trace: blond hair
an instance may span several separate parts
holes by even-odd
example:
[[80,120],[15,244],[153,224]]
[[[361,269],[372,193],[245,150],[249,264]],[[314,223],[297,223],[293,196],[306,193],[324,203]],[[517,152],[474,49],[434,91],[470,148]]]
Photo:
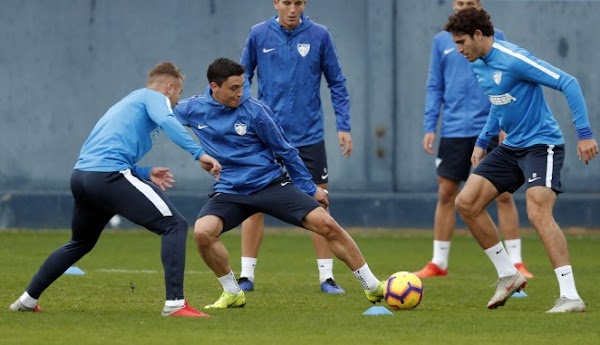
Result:
[[156,65],[149,71],[147,79],[147,84],[149,85],[155,82],[158,77],[165,76],[170,76],[181,80],[185,79],[185,77],[179,68],[174,64],[170,62],[164,62]]

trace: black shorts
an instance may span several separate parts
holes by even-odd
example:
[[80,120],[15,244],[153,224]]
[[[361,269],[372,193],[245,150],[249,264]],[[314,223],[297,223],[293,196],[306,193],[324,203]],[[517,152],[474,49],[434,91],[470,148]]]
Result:
[[[439,145],[437,158],[436,159],[437,175],[457,182],[466,181],[471,171],[471,158],[477,137],[469,137],[467,138],[441,138]],[[490,142],[488,148],[488,152],[492,151],[498,144],[498,137],[494,137]]]
[[315,184],[324,184],[328,182],[328,172],[326,150],[324,141],[322,141],[317,143],[301,147],[297,147],[300,156],[310,173]]
[[281,178],[274,181],[264,189],[249,195],[227,194],[218,192],[213,194],[208,201],[199,212],[198,218],[208,215],[212,215],[220,217],[223,221],[223,232],[233,229],[240,224],[247,218],[256,213],[264,213],[296,226],[303,227],[302,220],[309,213],[321,205],[316,200],[299,189],[287,178]]
[[486,156],[474,171],[473,173],[484,177],[490,181],[497,189],[500,194],[507,191],[513,193],[525,183],[527,188],[534,186],[544,186],[553,189],[557,194],[562,192],[560,178],[560,173],[564,160],[564,145],[545,145],[541,144],[525,148],[516,148],[508,147],[503,145],[496,148]]

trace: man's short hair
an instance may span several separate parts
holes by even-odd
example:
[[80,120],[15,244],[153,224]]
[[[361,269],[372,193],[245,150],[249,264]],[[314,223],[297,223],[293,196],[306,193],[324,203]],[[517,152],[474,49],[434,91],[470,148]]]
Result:
[[210,83],[214,82],[220,87],[222,83],[232,76],[240,76],[244,74],[245,70],[244,66],[234,61],[227,58],[217,58],[210,64],[207,70],[207,78]]
[[147,83],[150,84],[155,81],[157,77],[165,75],[174,77],[174,78],[183,80],[185,78],[183,74],[179,68],[174,64],[170,62],[163,62],[156,65],[149,71],[147,79]]
[[494,35],[494,28],[489,15],[484,9],[466,8],[450,16],[444,28],[444,30],[454,34],[467,34],[472,37],[476,30],[480,30],[484,36],[490,37]]

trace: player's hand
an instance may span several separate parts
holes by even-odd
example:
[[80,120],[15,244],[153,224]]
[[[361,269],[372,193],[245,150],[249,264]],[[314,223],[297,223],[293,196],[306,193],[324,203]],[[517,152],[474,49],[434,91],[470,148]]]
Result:
[[323,207],[327,208],[329,205],[328,195],[328,191],[327,190],[317,186],[317,189],[314,195],[314,197]]
[[587,165],[599,152],[598,146],[595,139],[587,139],[579,140],[577,145],[578,149],[578,157],[580,161],[583,161]]
[[423,148],[426,153],[430,154],[434,154],[436,152],[432,149],[435,138],[435,133],[431,132],[425,134],[423,138]]
[[345,132],[339,131],[338,134],[338,141],[344,157],[349,158],[352,152],[352,140],[351,135],[349,132]]
[[215,177],[218,182],[220,175],[220,173],[222,168],[220,164],[216,159],[211,156],[207,154],[203,154],[199,159],[199,163],[203,169],[210,173],[211,175]]
[[472,154],[471,161],[472,165],[474,168],[478,166],[482,159],[484,158],[487,153],[488,152],[480,147],[475,146],[473,151]]
[[150,177],[151,181],[163,191],[166,191],[167,188],[171,188],[175,181],[172,174],[170,173],[169,168],[163,167],[153,167],[150,172]]
[[501,130],[499,133],[498,138],[498,145],[499,145],[506,139],[507,135],[507,133],[506,132]]

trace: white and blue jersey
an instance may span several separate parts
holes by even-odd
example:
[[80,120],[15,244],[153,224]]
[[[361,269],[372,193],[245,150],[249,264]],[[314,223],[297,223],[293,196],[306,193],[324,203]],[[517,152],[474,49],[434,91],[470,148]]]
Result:
[[337,54],[330,34],[327,28],[313,22],[307,17],[302,16],[300,25],[291,31],[281,27],[276,16],[251,28],[241,59],[241,64],[245,66],[247,79],[251,83],[257,65],[258,87],[258,98],[272,109],[275,118],[284,130],[294,147],[307,146],[324,140],[323,112],[320,95],[321,76],[324,75],[330,89],[333,108],[336,115],[336,127],[338,131],[350,132],[349,96],[346,86],[346,80],[342,72]]
[[74,167],[75,169],[83,171],[106,172],[113,172],[131,169],[140,177],[149,180],[151,167],[137,167],[136,163],[150,150],[159,133],[158,128],[162,128],[172,141],[187,151],[196,159],[204,153],[203,149],[193,140],[178,120],[174,117],[169,99],[163,94],[147,88],[134,91],[110,108],[97,123],[81,149],[79,158]]
[[564,139],[557,122],[544,98],[542,85],[563,92],[573,116],[573,120],[580,140],[592,138],[584,97],[576,78],[536,57],[526,50],[506,41],[495,40],[489,53],[471,63],[473,73],[492,104],[488,120],[477,141],[477,146],[485,148],[494,133],[501,129],[507,133],[507,138],[501,143],[510,147],[525,148],[538,144],[551,145],[564,145]]
[[229,108],[214,100],[209,86],[204,94],[191,97],[180,102],[174,109],[174,114],[183,125],[191,128],[199,139],[206,153],[218,160],[222,167],[220,178],[214,183],[214,191],[231,194],[248,195],[266,188],[268,184],[284,175],[282,165],[277,162],[278,158],[282,161],[294,184],[302,191],[312,196],[316,191],[316,186],[312,181],[311,176],[298,154],[298,150],[289,143],[279,125],[273,120],[271,109],[251,96],[249,85],[245,82],[241,104],[235,108]]
[[[477,137],[486,123],[490,107],[490,102],[479,86],[477,80],[473,74],[468,60],[461,54],[457,50],[451,34],[445,30],[434,36],[432,44],[426,92],[424,126],[424,133],[435,133],[440,113],[443,113],[440,132],[442,138],[468,138]],[[495,37],[504,40],[505,36],[501,30],[495,29]]]

